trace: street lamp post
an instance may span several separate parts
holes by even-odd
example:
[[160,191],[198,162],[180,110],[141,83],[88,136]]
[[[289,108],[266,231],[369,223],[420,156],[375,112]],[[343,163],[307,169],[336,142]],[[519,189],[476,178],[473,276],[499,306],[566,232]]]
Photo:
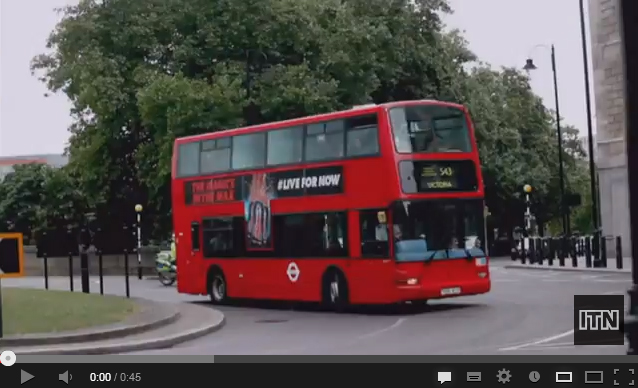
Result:
[[598,233],[599,226],[598,221],[598,201],[597,178],[594,153],[594,145],[591,106],[591,100],[589,78],[589,66],[586,31],[584,5],[584,0],[579,0],[580,10],[580,21],[584,71],[585,90],[586,110],[588,137],[588,147],[589,161],[590,179],[592,223],[595,233]]
[[135,205],[135,210],[137,217],[137,252],[138,270],[137,268],[138,275],[138,279],[142,280],[142,274],[141,251],[141,213],[143,210],[143,206],[140,204]]
[[[565,192],[565,184],[563,160],[563,143],[562,132],[560,122],[559,98],[556,63],[555,49],[554,45],[551,45],[551,58],[555,103],[555,111],[557,132],[558,144],[559,179],[560,191],[560,204],[559,204],[562,222],[563,234],[566,236],[570,234],[570,218],[569,213],[566,209]],[[526,60],[524,70],[529,71],[537,69],[531,57]],[[544,45],[540,45],[535,47],[539,47],[548,48]]]
[[525,221],[526,229],[528,234],[528,236],[531,231],[531,219],[532,217],[530,207],[530,194],[532,190],[532,186],[528,184],[527,183],[524,187],[526,206]]

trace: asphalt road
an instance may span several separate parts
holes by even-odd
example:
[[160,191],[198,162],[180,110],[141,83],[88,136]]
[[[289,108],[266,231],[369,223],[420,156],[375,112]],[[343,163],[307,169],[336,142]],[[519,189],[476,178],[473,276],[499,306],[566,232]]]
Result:
[[[173,355],[232,354],[275,355],[288,354],[311,355],[438,355],[534,354],[539,355],[624,354],[626,348],[619,346],[573,347],[573,294],[624,294],[631,284],[629,275],[507,269],[501,267],[508,262],[492,262],[493,291],[485,295],[434,302],[429,307],[417,309],[409,306],[398,311],[367,309],[346,314],[339,314],[317,311],[311,307],[293,309],[289,306],[256,304],[219,308],[226,314],[227,324],[221,331],[170,349],[142,352],[135,354],[169,354]],[[131,279],[131,295],[156,300],[201,303],[206,298],[178,295],[173,287],[164,287],[157,281]],[[108,278],[105,282],[105,293],[124,294],[124,282],[122,278]],[[41,286],[42,279],[25,278],[4,280],[2,286]],[[69,289],[68,279],[56,278],[51,281],[51,288]],[[100,291],[96,280],[91,282],[92,292]]]

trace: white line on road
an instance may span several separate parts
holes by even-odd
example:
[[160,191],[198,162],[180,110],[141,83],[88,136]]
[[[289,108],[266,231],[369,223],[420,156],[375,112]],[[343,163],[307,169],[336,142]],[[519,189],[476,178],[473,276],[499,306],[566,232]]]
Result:
[[497,349],[500,351],[511,351],[518,350],[529,347],[543,344],[559,339],[572,335],[574,332],[574,330],[570,330],[565,332],[549,337],[544,338],[534,341],[517,345],[515,346]]
[[[354,344],[362,340],[372,338],[389,331],[395,329],[403,324],[408,318],[404,317],[399,319],[391,325],[353,338],[342,342],[340,342],[338,346],[343,346],[349,344]],[[258,353],[261,355],[288,354],[293,354],[300,351],[308,349],[308,344],[303,346],[284,349],[271,349],[270,351],[263,353]],[[318,347],[320,349],[329,349],[338,345],[331,343],[329,344],[325,344]]]
[[386,332],[394,329],[398,327],[404,323],[407,319],[408,318],[399,318],[395,323],[390,326],[359,336],[355,337],[354,341],[375,337]]

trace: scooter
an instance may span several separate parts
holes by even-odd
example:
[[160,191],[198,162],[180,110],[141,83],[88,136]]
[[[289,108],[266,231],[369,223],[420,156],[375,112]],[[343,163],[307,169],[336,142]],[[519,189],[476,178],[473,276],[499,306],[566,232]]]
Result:
[[177,270],[175,261],[172,256],[170,251],[162,251],[157,254],[155,262],[156,264],[156,268],[160,283],[161,283],[165,286],[170,286],[175,283],[176,279],[176,274]]

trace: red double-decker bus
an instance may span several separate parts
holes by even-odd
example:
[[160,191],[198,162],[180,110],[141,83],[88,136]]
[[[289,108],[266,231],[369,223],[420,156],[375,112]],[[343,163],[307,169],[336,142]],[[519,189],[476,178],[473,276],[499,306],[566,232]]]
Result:
[[212,302],[221,304],[233,298],[315,301],[340,309],[349,304],[390,304],[405,301],[419,301],[485,293],[491,289],[485,244],[483,187],[478,153],[471,120],[464,106],[445,102],[422,100],[357,107],[349,110],[177,139],[174,146],[172,190],[174,226],[177,245],[178,289],[180,293],[210,295]]

